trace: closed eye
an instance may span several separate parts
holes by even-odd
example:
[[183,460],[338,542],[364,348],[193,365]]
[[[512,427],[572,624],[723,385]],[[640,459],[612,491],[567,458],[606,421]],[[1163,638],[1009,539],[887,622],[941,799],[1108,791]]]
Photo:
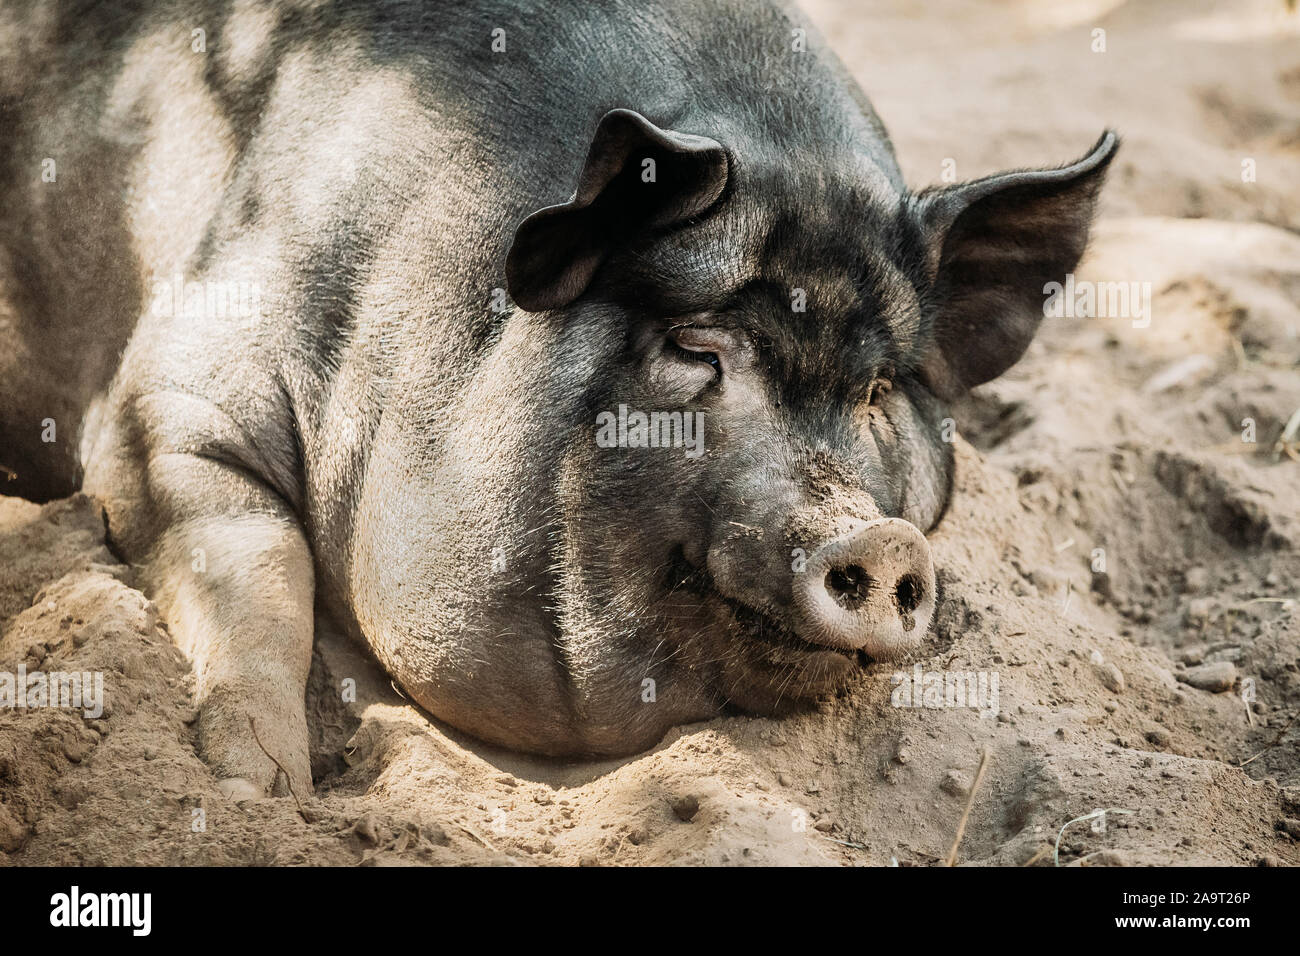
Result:
[[667,341],[669,349],[680,359],[707,364],[721,374],[721,363],[718,355],[712,352],[687,348],[683,346],[673,338],[670,337]]

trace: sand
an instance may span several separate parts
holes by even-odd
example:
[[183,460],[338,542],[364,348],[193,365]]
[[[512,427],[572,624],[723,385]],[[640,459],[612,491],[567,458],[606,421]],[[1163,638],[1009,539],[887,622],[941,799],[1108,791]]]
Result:
[[[1297,864],[1300,860],[1300,661],[1300,462],[1273,448],[1300,397],[1300,17],[1281,0],[1252,2],[876,3],[815,1],[805,7],[878,106],[912,185],[1075,158],[1109,125],[1125,136],[1080,281],[1150,283],[1150,318],[1050,318],[1024,361],[957,409],[959,474],[951,510],[931,539],[945,599],[924,648],[900,669],[879,665],[858,684],[805,715],[779,720],[731,718],[676,729],[652,752],[617,762],[558,764],[494,750],[435,723],[405,701],[364,653],[330,632],[320,634],[308,693],[316,793],[233,805],[196,754],[191,674],[153,606],[106,547],[98,505],[82,496],[44,506],[0,497],[0,670],[103,671],[111,708],[93,721],[63,709],[0,711],[0,861],[12,864],[726,864],[937,865],[948,859],[964,810],[970,813],[956,861],[989,865]],[[903,706],[918,676],[971,672],[982,707]],[[339,700],[344,678],[357,682],[356,702]],[[1094,29],[1105,30],[1106,52],[1094,52]]]

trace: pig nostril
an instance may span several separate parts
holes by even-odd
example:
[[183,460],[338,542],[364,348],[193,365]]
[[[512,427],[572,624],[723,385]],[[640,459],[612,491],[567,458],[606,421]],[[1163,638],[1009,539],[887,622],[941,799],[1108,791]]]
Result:
[[900,612],[905,615],[911,614],[920,605],[923,594],[923,589],[921,583],[916,576],[908,574],[901,578],[896,587],[895,594]]
[[854,610],[866,601],[870,579],[866,571],[858,565],[851,565],[844,568],[836,568],[828,572],[825,581],[826,589],[838,604],[847,610]]

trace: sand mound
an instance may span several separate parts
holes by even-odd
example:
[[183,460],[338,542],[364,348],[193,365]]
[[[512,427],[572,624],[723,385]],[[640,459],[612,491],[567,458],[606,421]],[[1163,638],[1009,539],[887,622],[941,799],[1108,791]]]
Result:
[[[931,863],[946,855],[983,750],[989,760],[961,853],[965,860],[1015,864],[1045,853],[1063,822],[1097,808],[1119,808],[1101,833],[1078,823],[1062,844],[1067,860],[1104,850],[1103,861],[1244,863],[1300,857],[1277,823],[1287,815],[1278,783],[1297,783],[1300,747],[1294,734],[1240,771],[1233,766],[1273,741],[1299,693],[1300,632],[1291,606],[1248,602],[1298,578],[1294,523],[1212,463],[1169,452],[1080,455],[1066,474],[1040,465],[997,466],[963,446],[961,488],[948,522],[936,539],[946,600],[920,669],[997,675],[996,695],[980,709],[891,706],[892,675],[882,672],[812,715],[781,721],[734,719],[680,729],[652,753],[627,761],[560,766],[493,751],[434,726],[393,692],[386,678],[345,641],[323,636],[310,689],[318,789],[301,816],[292,799],[230,805],[195,754],[187,670],[150,605],[104,550],[97,509],[89,499],[5,508],[0,550],[8,569],[0,670],[102,671],[108,705],[98,720],[55,709],[0,714],[0,846],[16,863],[588,862]],[[1211,512],[1190,510],[1181,481],[1202,488],[1211,507],[1242,507],[1251,499],[1266,543],[1231,545],[1211,528]],[[1221,693],[1184,684],[1204,662],[1227,665]],[[1097,541],[1107,548],[1110,574],[1093,576],[1085,557]],[[337,690],[348,676],[358,682],[358,703],[344,706]],[[1257,682],[1253,718],[1240,697],[1246,679]],[[1025,533],[1006,541],[1013,522]]]

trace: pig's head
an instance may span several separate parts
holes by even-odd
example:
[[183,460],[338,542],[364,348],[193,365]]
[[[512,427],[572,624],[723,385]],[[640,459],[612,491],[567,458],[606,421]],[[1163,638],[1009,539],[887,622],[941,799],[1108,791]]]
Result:
[[939,598],[926,533],[941,519],[954,474],[949,401],[1004,372],[1023,355],[1043,315],[1044,285],[1070,272],[1083,252],[1097,194],[1118,141],[1108,132],[1082,160],[1061,168],[1013,172],[913,195],[905,191],[887,147],[870,159],[837,152],[818,166],[805,157],[753,163],[744,147],[658,128],[635,112],[616,110],[601,120],[572,200],[534,213],[517,230],[506,266],[510,293],[519,307],[554,325],[557,347],[581,393],[579,418],[558,479],[564,528],[561,613],[574,641],[608,649],[612,639],[635,661],[621,677],[634,681],[665,662],[724,700],[756,712],[831,689],[871,659],[896,658],[923,640]]

